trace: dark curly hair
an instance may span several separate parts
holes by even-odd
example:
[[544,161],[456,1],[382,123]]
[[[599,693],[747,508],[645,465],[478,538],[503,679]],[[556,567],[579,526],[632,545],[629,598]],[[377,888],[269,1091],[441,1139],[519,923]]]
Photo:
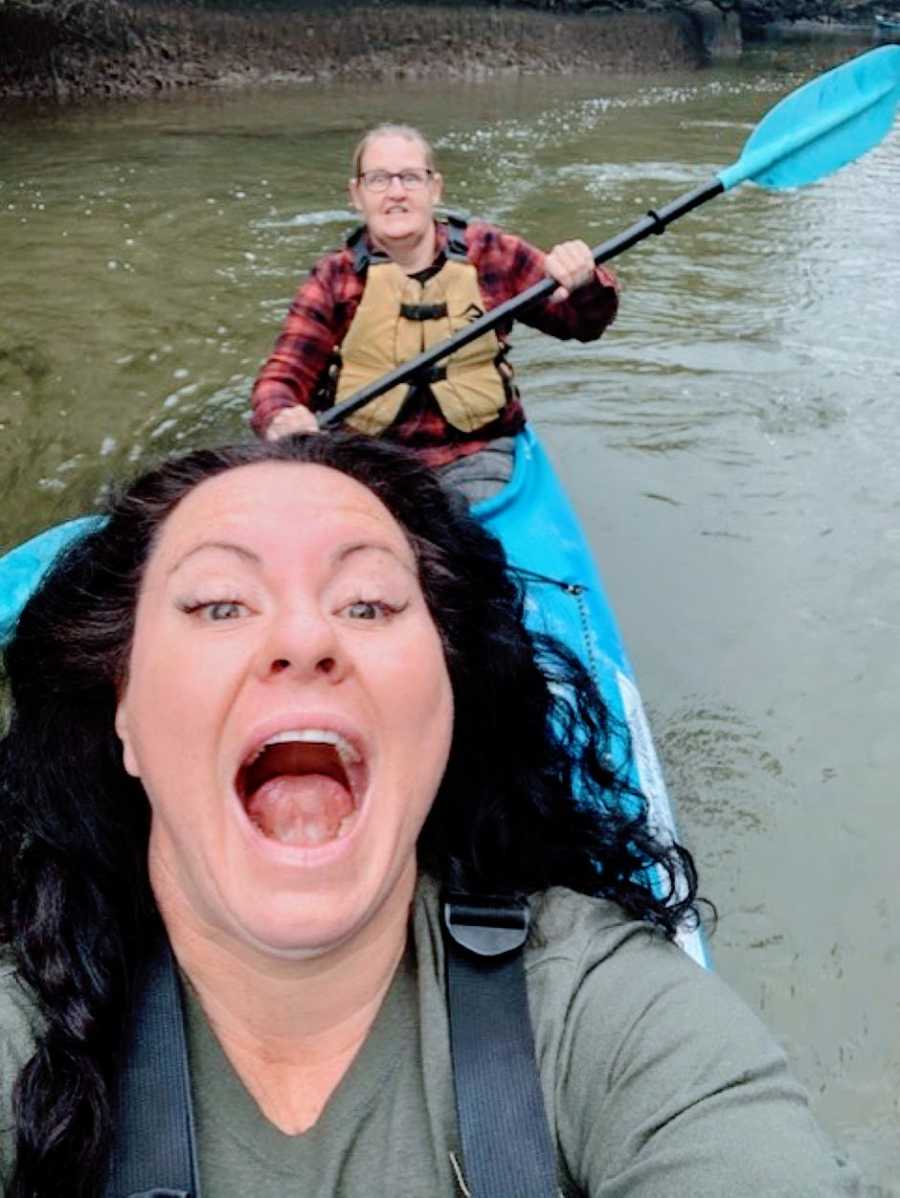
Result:
[[20,977],[37,1002],[44,1024],[37,1048],[16,1081],[16,1162],[8,1198],[87,1198],[100,1192],[111,1135],[111,1095],[124,1018],[138,963],[159,922],[146,871],[149,808],[140,783],[126,774],[114,725],[117,694],[126,674],[141,576],[161,525],[183,497],[204,480],[242,466],[262,462],[314,463],[336,469],[371,489],[405,529],[417,558],[423,592],[443,643],[455,701],[453,741],[446,773],[418,843],[421,867],[449,887],[477,892],[528,894],[559,884],[616,901],[624,911],[673,935],[679,923],[696,919],[694,867],[685,849],[657,837],[648,824],[646,802],[611,766],[613,739],[619,736],[587,671],[561,644],[525,631],[522,591],[497,541],[453,501],[416,457],[381,441],[336,433],[192,452],[148,472],[108,504],[107,521],[65,551],[27,604],[4,658],[11,703],[10,726],[0,745],[0,935]]

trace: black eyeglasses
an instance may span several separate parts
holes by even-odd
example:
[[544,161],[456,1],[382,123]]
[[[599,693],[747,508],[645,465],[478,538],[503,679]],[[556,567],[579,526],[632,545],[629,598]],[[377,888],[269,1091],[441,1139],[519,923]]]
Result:
[[387,190],[392,180],[397,179],[405,190],[415,190],[423,188],[428,180],[435,173],[430,169],[409,169],[397,172],[390,172],[378,169],[361,172],[358,177],[363,186],[369,191],[380,192]]

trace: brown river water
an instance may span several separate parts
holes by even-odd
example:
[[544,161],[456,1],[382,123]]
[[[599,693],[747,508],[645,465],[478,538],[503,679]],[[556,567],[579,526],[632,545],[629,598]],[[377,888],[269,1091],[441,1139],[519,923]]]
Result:
[[[568,346],[520,329],[513,344],[526,404],[577,504],[601,565],[641,683],[681,824],[721,918],[711,946],[716,966],[782,1039],[830,1134],[860,1162],[868,1196],[900,1195],[900,744],[900,469],[900,123],[876,151],[826,181],[796,192],[768,193],[745,184],[619,260],[624,297],[618,322],[598,344]],[[89,509],[107,482],[171,449],[245,434],[249,387],[302,272],[351,225],[343,187],[351,143],[374,120],[413,120],[435,139],[451,202],[546,245],[573,235],[597,243],[731,163],[754,125],[777,98],[822,67],[867,47],[838,39],[762,46],[734,64],[681,75],[502,79],[478,83],[267,87],[41,114],[6,113],[0,137],[0,546],[7,547],[46,524]]]

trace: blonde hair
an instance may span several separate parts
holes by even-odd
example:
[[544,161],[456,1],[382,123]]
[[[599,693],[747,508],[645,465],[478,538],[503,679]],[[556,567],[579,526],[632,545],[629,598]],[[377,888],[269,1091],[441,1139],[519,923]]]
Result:
[[420,144],[424,151],[427,169],[435,171],[435,160],[433,148],[428,140],[421,131],[414,127],[408,125],[385,123],[368,130],[364,135],[355,148],[352,159],[352,179],[360,178],[363,157],[366,150],[370,144],[379,138],[386,136],[402,137]]

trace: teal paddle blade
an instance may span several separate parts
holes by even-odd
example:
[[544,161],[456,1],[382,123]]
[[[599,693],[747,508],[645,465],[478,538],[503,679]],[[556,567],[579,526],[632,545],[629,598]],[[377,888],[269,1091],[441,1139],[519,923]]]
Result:
[[63,549],[75,540],[87,534],[102,523],[102,518],[95,516],[78,517],[44,531],[0,557],[0,647],[9,640],[19,615],[49,566]]
[[737,162],[717,174],[726,191],[747,179],[770,189],[802,187],[836,171],[876,146],[891,129],[900,95],[900,45],[879,47],[819,76],[785,97],[764,117],[746,143]]

